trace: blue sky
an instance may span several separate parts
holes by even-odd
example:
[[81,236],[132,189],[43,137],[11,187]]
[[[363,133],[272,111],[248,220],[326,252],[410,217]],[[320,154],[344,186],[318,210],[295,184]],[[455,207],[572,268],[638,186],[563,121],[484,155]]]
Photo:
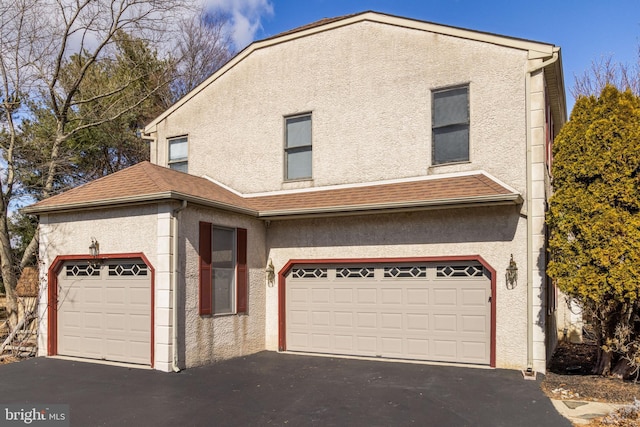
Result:
[[640,0],[541,0],[533,1],[511,0],[306,0],[205,0],[210,6],[230,12],[233,18],[235,42],[242,48],[251,41],[267,37],[328,17],[332,17],[370,10],[453,26],[550,43],[561,47],[568,105],[570,109],[574,101],[569,91],[573,84],[575,75],[580,75],[588,69],[593,61],[612,54],[615,61],[631,64],[637,63],[640,38]]

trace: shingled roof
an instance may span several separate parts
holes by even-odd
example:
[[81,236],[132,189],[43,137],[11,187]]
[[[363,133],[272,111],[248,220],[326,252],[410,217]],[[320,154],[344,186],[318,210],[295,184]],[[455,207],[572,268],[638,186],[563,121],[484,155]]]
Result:
[[191,203],[228,210],[266,219],[273,219],[289,217],[374,212],[389,210],[428,209],[461,206],[496,204],[522,204],[521,194],[482,171],[452,176],[432,176],[405,180],[367,184],[359,184],[245,195],[233,191],[208,179],[190,175],[146,162],[136,165],[39,202],[24,209],[24,213],[39,214],[53,212],[83,210],[173,200],[185,200]]
[[145,161],[128,168],[88,183],[39,202],[24,209],[25,213],[40,213],[64,210],[74,210],[101,207],[111,205],[125,205],[135,203],[152,202],[171,199],[185,200],[249,214],[258,214],[248,206],[243,197],[206,179],[155,165]]
[[397,182],[350,186],[339,188],[325,188],[317,190],[293,192],[276,195],[248,198],[254,208],[264,217],[306,213],[310,214],[347,212],[392,209],[428,208],[467,204],[507,202],[518,204],[521,200],[519,193],[500,184],[485,174],[479,172],[474,174],[451,177],[433,177]]

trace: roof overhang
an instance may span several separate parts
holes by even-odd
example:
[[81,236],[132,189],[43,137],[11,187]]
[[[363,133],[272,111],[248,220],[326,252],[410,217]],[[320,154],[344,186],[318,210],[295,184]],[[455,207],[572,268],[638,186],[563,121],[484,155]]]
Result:
[[146,135],[150,135],[156,132],[156,126],[187,102],[203,90],[221,77],[254,52],[268,47],[304,37],[361,22],[373,22],[416,30],[429,32],[526,51],[529,60],[549,58],[557,47],[552,44],[455,27],[370,11],[364,12],[343,17],[323,20],[319,22],[288,31],[275,36],[254,42],[241,51],[208,78],[143,128]]
[[328,217],[351,216],[372,214],[397,213],[462,208],[497,206],[510,205],[514,206],[524,203],[521,195],[517,193],[503,195],[444,199],[424,201],[417,201],[398,203],[386,203],[362,205],[333,206],[329,207],[305,209],[272,210],[259,212],[258,217],[264,220],[275,220],[298,219],[317,217]]
[[176,192],[164,192],[141,196],[117,198],[80,203],[74,203],[52,206],[31,206],[21,209],[22,213],[35,215],[96,210],[107,208],[116,208],[176,201],[186,201],[200,206],[221,209],[227,211],[243,214],[266,220],[277,220],[296,218],[325,216],[342,216],[414,211],[423,210],[448,209],[481,206],[512,205],[522,204],[524,198],[518,193],[513,193],[501,195],[419,201],[352,205],[340,205],[325,207],[258,211]]
[[[293,190],[283,190],[263,193],[243,194],[211,180],[184,174],[146,162],[89,183],[22,209],[23,213],[36,215],[123,208],[143,205],[178,202],[186,202],[199,206],[218,209],[266,220],[274,220],[296,218],[358,215],[483,206],[516,205],[524,203],[520,192],[484,171],[474,171],[398,179],[366,183],[345,184]],[[144,183],[138,188],[126,188],[137,191],[120,196],[119,190],[135,178]]]
[[73,212],[93,210],[108,208],[128,207],[138,205],[155,204],[164,202],[181,201],[185,201],[206,207],[210,207],[257,217],[259,213],[254,210],[245,208],[222,202],[208,199],[174,191],[162,192],[137,196],[113,198],[93,201],[63,204],[51,206],[39,206],[35,205],[23,208],[21,212],[28,214],[39,215],[43,214]]

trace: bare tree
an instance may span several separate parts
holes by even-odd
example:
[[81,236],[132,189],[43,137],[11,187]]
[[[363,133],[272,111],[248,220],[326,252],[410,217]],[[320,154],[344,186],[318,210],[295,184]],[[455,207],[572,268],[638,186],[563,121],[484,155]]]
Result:
[[[145,76],[133,72],[117,85],[106,87],[102,91],[86,94],[81,90],[83,83],[100,59],[111,54],[111,47],[119,33],[129,33],[154,43],[171,33],[164,23],[176,21],[186,9],[187,0],[3,0],[0,4],[0,83],[1,90],[0,117],[3,126],[0,149],[5,162],[0,172],[0,268],[7,295],[7,308],[12,328],[17,322],[17,304],[14,291],[17,282],[8,223],[10,208],[16,197],[16,171],[15,153],[20,137],[18,124],[27,104],[41,104],[50,110],[55,124],[47,150],[47,165],[43,178],[42,199],[52,195],[57,176],[62,172],[61,153],[64,143],[79,132],[119,118],[168,85],[170,76],[158,80],[156,86],[146,88],[145,94],[133,102],[124,102],[120,94]],[[31,261],[36,251],[38,234],[30,243],[20,264],[24,265]],[[67,72],[70,58],[79,52],[82,58],[72,74]],[[79,114],[83,105],[101,102],[101,109],[94,109],[90,115]]]
[[636,95],[640,95],[640,45],[638,45],[637,60],[635,64],[630,65],[614,61],[613,56],[604,56],[597,60],[592,61],[590,68],[579,76],[574,76],[574,85],[570,92],[576,100],[580,96],[598,96],[608,83],[623,91],[629,89]]
[[233,55],[232,41],[228,29],[229,17],[221,13],[211,13],[203,9],[194,17],[185,17],[181,22],[182,30],[179,34],[177,42],[177,77],[171,85],[176,99],[181,97],[193,89],[227,62]]
[[16,178],[16,166],[14,162],[14,154],[19,141],[19,135],[17,119],[24,110],[25,100],[36,84],[36,66],[50,42],[38,30],[37,0],[18,0],[1,3],[0,8],[0,118],[2,126],[0,133],[0,150],[2,150],[5,163],[0,170],[0,269],[7,298],[6,303],[9,320],[9,324],[15,326],[17,322],[17,298],[15,294],[16,277],[9,230],[9,208],[15,196]]

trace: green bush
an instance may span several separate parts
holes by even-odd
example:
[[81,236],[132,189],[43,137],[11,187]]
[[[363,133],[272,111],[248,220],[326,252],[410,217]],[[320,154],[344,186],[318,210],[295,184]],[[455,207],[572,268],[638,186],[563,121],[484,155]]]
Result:
[[[640,99],[630,91],[621,92],[608,84],[599,97],[578,97],[569,121],[563,128],[554,142],[552,175],[554,193],[550,200],[547,221],[550,229],[548,273],[562,291],[582,304],[594,316],[591,320],[601,346],[612,340],[619,325],[625,325],[633,331],[629,338],[634,340],[637,332],[636,316],[640,291]],[[610,374],[613,354],[609,349],[601,349],[597,373]]]

